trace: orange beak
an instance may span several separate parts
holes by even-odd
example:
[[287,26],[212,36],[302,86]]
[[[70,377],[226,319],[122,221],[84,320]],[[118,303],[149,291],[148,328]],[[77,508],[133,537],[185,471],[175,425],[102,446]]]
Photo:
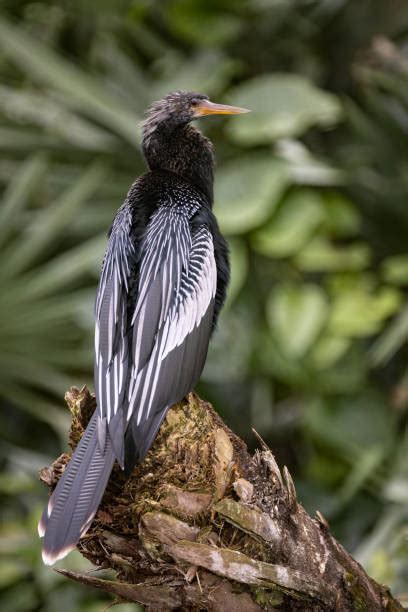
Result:
[[195,107],[194,114],[195,117],[200,117],[210,115],[219,115],[224,114],[228,115],[241,114],[250,112],[250,110],[248,109],[232,106],[214,103],[208,100],[203,100]]

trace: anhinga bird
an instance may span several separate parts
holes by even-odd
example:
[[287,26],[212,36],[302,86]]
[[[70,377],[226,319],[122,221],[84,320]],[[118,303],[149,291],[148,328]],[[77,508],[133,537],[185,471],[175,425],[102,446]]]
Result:
[[115,460],[129,473],[137,462],[143,459],[150,447],[169,407],[180,400],[195,387],[204,366],[210,337],[225,298],[229,275],[228,249],[212,212],[214,156],[211,142],[189,123],[204,115],[245,113],[246,109],[212,103],[205,95],[177,90],[151,106],[143,126],[143,151],[149,170],[133,184],[112,225],[97,292],[95,308],[95,361],[94,378],[97,407],[39,522],[39,534],[44,537],[43,559],[46,564],[52,564],[73,549],[89,527],[100,503]]

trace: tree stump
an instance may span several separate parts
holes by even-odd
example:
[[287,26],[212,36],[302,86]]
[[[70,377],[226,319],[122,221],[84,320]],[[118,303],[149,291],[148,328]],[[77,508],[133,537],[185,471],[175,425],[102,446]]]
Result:
[[[261,449],[250,456],[244,443],[228,429],[211,406],[193,393],[170,409],[154,443],[143,463],[137,466],[127,480],[119,467],[115,465],[105,495],[91,527],[78,546],[79,551],[97,567],[114,569],[116,581],[104,580],[93,576],[58,570],[69,578],[111,592],[120,601],[140,602],[147,610],[161,612],[169,610],[227,612],[254,612],[263,610],[306,611],[403,611],[402,607],[385,586],[377,584],[331,535],[326,521],[319,512],[312,519],[297,501],[294,483],[286,467],[280,470],[271,451],[261,442]],[[95,400],[88,390],[72,388],[65,397],[72,414],[70,445],[75,448],[95,407]],[[63,454],[48,468],[41,470],[40,477],[52,490],[70,458],[69,454]]]

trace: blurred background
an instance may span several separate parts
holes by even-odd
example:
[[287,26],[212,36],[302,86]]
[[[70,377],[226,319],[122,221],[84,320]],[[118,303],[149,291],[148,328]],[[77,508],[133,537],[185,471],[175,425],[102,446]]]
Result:
[[[145,169],[139,147],[140,123],[146,105],[177,87],[204,92],[217,101],[253,108],[251,115],[234,120],[207,119],[199,125],[215,143],[217,156],[216,212],[231,247],[233,277],[228,299],[198,392],[211,401],[229,425],[254,448],[253,426],[293,474],[300,499],[309,512],[322,511],[335,535],[378,581],[389,584],[396,594],[408,593],[408,5],[405,0],[64,0],[46,1],[0,0],[0,470],[0,609],[10,611],[97,612],[111,601],[102,595],[68,582],[41,565],[35,526],[48,493],[37,480],[37,472],[65,449],[69,416],[62,399],[67,388],[92,383],[94,296],[108,228],[134,177]],[[81,569],[85,562],[75,553],[61,565]]]

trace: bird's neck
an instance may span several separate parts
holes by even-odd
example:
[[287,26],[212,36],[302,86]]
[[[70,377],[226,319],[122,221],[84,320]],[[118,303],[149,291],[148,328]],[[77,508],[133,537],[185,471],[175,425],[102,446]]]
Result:
[[166,170],[176,174],[192,184],[204,194],[212,206],[213,199],[213,185],[214,163],[213,147],[210,141],[191,125],[175,126],[156,126],[154,130],[144,133],[143,142],[143,152],[150,170]]

